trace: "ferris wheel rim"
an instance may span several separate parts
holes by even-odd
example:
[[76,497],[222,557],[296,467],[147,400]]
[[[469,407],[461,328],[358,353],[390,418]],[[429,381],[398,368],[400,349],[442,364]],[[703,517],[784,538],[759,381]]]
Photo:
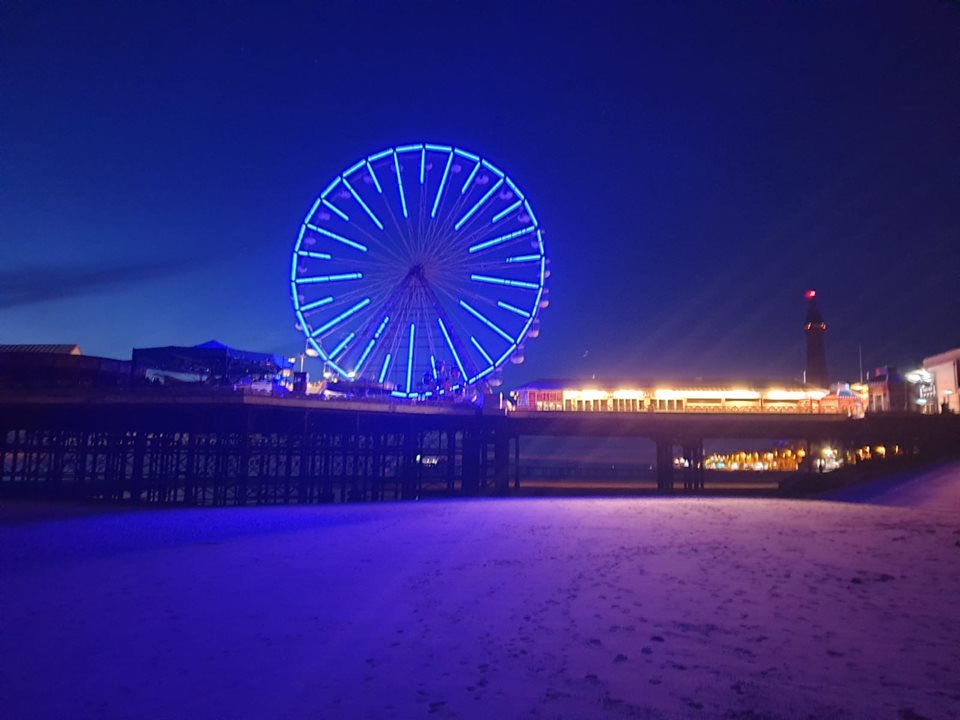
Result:
[[[337,360],[339,352],[355,338],[357,330],[332,349],[316,339],[326,330],[363,311],[375,302],[370,293],[317,328],[305,315],[333,302],[333,296],[304,301],[301,285],[310,282],[334,283],[364,280],[364,274],[359,271],[302,278],[300,271],[301,260],[331,260],[333,254],[304,250],[305,237],[310,233],[321,236],[324,241],[361,253],[368,253],[371,244],[310,222],[323,208],[349,224],[350,216],[335,201],[334,193],[342,186],[367,218],[381,233],[386,231],[384,223],[356,186],[361,182],[372,184],[381,198],[386,192],[386,178],[382,182],[373,166],[389,158],[395,168],[396,190],[404,219],[409,220],[410,213],[400,157],[419,153],[419,183],[422,189],[426,185],[427,153],[447,154],[443,174],[430,206],[430,222],[435,221],[446,193],[453,194],[451,168],[456,158],[473,164],[459,192],[463,195],[474,186],[478,174],[484,169],[495,177],[489,187],[453,224],[454,234],[466,228],[503,187],[497,199],[507,197],[511,202],[493,215],[491,227],[517,211],[527,218],[523,227],[467,245],[467,254],[473,256],[529,236],[535,239],[536,252],[506,258],[505,262],[536,264],[536,272],[532,278],[517,279],[480,272],[469,272],[468,281],[484,286],[534,291],[533,301],[524,307],[501,299],[496,302],[497,307],[522,319],[518,330],[506,331],[461,297],[458,306],[508,341],[507,350],[491,354],[473,334],[468,335],[470,342],[487,363],[482,370],[467,372],[444,321],[439,300],[434,303],[437,324],[462,379],[432,390],[413,390],[412,369],[416,337],[416,321],[409,324],[406,381],[402,387],[394,386],[390,394],[395,397],[420,399],[465,390],[480,383],[503,366],[525,340],[538,317],[545,288],[546,264],[542,228],[527,197],[506,173],[488,160],[459,146],[428,143],[411,143],[381,150],[362,158],[334,178],[317,197],[301,224],[292,256],[290,284],[295,314],[308,344],[339,377],[352,381],[358,379],[372,348],[391,318],[381,306],[384,318],[377,332],[352,370]],[[384,385],[387,370],[394,357],[388,352],[376,384]],[[431,353],[430,360],[435,381],[437,377],[435,357]],[[386,299],[379,297],[376,303],[385,303]],[[367,321],[367,334],[373,326]]]

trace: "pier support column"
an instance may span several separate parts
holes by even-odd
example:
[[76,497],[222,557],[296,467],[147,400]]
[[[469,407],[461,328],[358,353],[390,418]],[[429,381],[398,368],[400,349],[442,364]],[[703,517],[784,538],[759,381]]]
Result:
[[703,463],[704,455],[702,439],[686,440],[683,445],[683,457],[687,462],[687,466],[684,470],[684,488],[690,490],[702,490],[704,487],[704,470]]
[[673,491],[673,477],[674,473],[673,456],[673,439],[659,438],[656,441],[656,464],[657,486],[658,492],[667,493]]
[[463,495],[475,495],[479,489],[481,466],[481,440],[479,430],[463,431],[461,466],[462,470],[461,477],[461,491]]
[[515,436],[514,441],[514,489],[520,489],[520,477],[521,473],[520,468],[520,436]]
[[495,490],[497,494],[505,494],[509,487],[509,437],[504,428],[500,428],[494,431],[494,480]]

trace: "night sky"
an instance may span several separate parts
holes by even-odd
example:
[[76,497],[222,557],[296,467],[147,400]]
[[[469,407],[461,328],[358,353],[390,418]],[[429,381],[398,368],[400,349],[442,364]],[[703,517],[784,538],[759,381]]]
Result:
[[0,6],[0,343],[79,342],[85,353],[128,358],[131,347],[202,342],[214,338],[242,348],[292,354],[302,347],[289,300],[289,257],[302,216],[329,181],[356,160],[378,150],[409,142],[451,143],[476,151],[506,170],[525,189],[543,226],[552,269],[541,335],[527,344],[525,365],[506,367],[506,385],[547,376],[721,376],[798,378],[803,366],[804,289],[816,287],[825,319],[831,376],[855,378],[859,343],[866,366],[910,363],[960,344],[960,4],[953,2],[711,2],[696,3],[297,3],[79,3],[3,2]]

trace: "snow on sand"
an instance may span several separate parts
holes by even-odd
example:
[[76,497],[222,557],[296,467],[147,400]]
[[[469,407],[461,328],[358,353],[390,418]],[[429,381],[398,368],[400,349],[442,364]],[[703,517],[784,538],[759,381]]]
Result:
[[771,718],[960,718],[960,516],[905,509],[826,502],[696,499],[553,499],[549,500],[452,501],[339,507],[148,510],[49,518],[0,526],[0,714],[4,719],[275,718]]

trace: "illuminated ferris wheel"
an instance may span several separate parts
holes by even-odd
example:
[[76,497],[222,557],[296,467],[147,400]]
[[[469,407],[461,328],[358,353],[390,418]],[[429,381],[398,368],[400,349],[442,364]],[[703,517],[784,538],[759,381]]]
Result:
[[528,200],[514,182],[497,166],[461,148],[430,144],[411,144],[385,150],[364,158],[333,179],[312,206],[300,228],[292,257],[291,284],[294,309],[307,341],[341,378],[376,384],[396,397],[417,398],[463,393],[492,380],[497,369],[513,356],[516,361],[525,338],[535,336],[538,312],[548,304],[543,291],[547,270],[541,228]]

